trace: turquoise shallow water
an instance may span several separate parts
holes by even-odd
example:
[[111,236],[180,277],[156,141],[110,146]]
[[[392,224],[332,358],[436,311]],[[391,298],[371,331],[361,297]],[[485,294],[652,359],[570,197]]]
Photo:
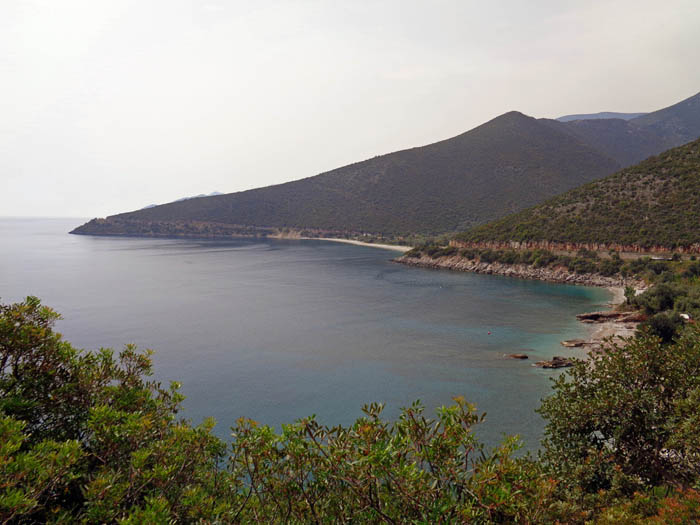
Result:
[[[430,409],[449,402],[452,396],[462,395],[489,415],[479,433],[488,444],[495,444],[504,433],[520,433],[529,449],[536,448],[543,424],[533,410],[547,393],[552,372],[533,368],[531,362],[554,355],[578,355],[560,346],[560,340],[584,336],[587,328],[576,321],[575,314],[600,307],[611,298],[606,290],[460,273],[411,268],[389,262],[396,252],[321,241],[247,241],[225,242],[155,239],[105,238],[66,235],[81,219],[0,219],[0,297],[3,302],[16,301],[31,293],[64,314],[58,328],[68,340],[83,348],[115,347],[131,342],[155,350],[156,374],[161,381],[180,380],[186,395],[185,414],[196,422],[209,415],[220,421],[216,431],[225,438],[233,421],[243,415],[274,426],[313,413],[326,424],[349,423],[361,414],[360,406],[373,400],[387,403],[386,415],[393,418],[401,408],[420,398]],[[503,359],[503,353],[526,351],[532,358],[528,361]]]

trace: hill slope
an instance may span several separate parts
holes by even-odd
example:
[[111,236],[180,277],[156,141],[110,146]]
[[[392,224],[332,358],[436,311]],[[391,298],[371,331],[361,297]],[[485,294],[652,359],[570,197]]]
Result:
[[700,98],[699,94],[673,106],[629,121],[618,119],[603,119],[563,122],[529,117],[517,112],[509,112],[459,136],[429,145],[380,156],[298,181],[242,192],[172,203],[92,221],[72,232],[84,234],[181,235],[225,236],[273,232],[277,229],[311,230],[355,234],[363,232],[392,236],[415,234],[436,234],[462,230],[531,206],[581,184],[595,180],[684,141],[700,136]]
[[632,119],[630,123],[637,126],[645,128],[664,138],[668,147],[672,147],[684,144],[697,138],[700,134],[700,93],[669,107]]
[[[549,121],[604,154],[609,156],[618,162],[620,168],[635,164],[648,157],[659,153],[674,146],[680,145],[683,143],[671,143],[668,139],[646,128],[621,119],[595,119],[591,120],[579,120],[562,123],[554,121]],[[700,129],[696,137],[700,135]]]
[[542,204],[458,235],[455,239],[463,243],[506,242],[535,243],[539,242],[558,243],[617,245],[645,248],[661,247],[671,249],[700,250],[700,139],[686,145],[672,149],[613,175],[575,189]]
[[[434,233],[458,230],[520,209],[585,182],[599,178],[616,170],[620,164],[568,133],[518,112],[510,112],[454,138],[422,147],[396,152],[347,166],[313,177],[279,185],[237,193],[172,203],[108,218],[108,222],[131,221],[201,221],[262,227],[299,228],[402,234],[415,232]],[[79,228],[74,233],[92,233],[89,228]]]
[[685,144],[700,137],[700,93],[699,93],[669,107],[633,118],[613,118],[614,113],[602,113],[611,117],[601,118],[588,118],[563,121],[561,117],[555,124],[563,124],[563,128],[594,148],[616,160],[624,167],[637,163],[646,158],[671,148]]

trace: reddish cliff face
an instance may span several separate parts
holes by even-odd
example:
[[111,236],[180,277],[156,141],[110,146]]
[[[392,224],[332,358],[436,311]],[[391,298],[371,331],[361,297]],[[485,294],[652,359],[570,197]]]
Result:
[[698,243],[683,247],[670,248],[666,246],[646,246],[611,243],[574,243],[543,241],[488,241],[472,242],[453,240],[448,244],[458,248],[505,250],[531,250],[540,249],[555,252],[577,252],[582,249],[598,252],[606,253],[610,251],[639,254],[669,254],[673,253],[692,254],[700,254],[700,243]]

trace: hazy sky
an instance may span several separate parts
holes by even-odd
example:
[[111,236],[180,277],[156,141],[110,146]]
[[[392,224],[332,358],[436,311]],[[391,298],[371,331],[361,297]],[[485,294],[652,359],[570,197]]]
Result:
[[361,159],[454,136],[513,108],[538,118],[597,111],[649,112],[700,92],[700,1],[486,1],[357,1],[91,0],[0,0],[0,216],[103,216],[210,191],[232,192],[306,177]]

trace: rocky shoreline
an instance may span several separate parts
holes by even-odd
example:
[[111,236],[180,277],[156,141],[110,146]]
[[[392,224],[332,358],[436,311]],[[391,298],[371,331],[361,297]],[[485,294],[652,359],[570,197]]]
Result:
[[[605,342],[609,340],[616,344],[624,346],[624,340],[634,336],[639,323],[646,318],[639,312],[627,312],[607,311],[605,312],[595,312],[591,314],[580,314],[576,317],[583,323],[594,323],[596,327],[589,339],[583,346],[588,350],[588,355],[594,357],[602,351],[602,347]],[[591,321],[584,317],[600,313],[608,314]]]
[[643,284],[636,280],[605,276],[599,274],[581,273],[572,272],[563,267],[551,268],[547,267],[539,268],[523,264],[514,265],[496,262],[489,263],[472,260],[457,255],[434,258],[424,255],[417,257],[404,256],[394,259],[395,262],[415,267],[439,269],[444,269],[490,275],[495,275],[532,280],[537,280],[556,283],[603,287],[616,287],[633,286],[638,289]]

